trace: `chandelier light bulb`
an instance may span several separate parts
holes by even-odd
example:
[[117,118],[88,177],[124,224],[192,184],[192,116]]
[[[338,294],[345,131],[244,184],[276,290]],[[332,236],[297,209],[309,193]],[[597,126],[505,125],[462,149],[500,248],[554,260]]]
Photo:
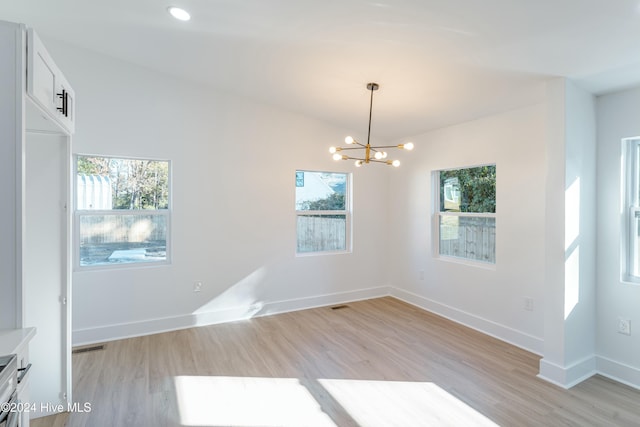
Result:
[[337,153],[333,154],[333,159],[337,161],[342,159],[342,155],[341,155]]
[[383,154],[383,152],[377,151],[374,156],[376,160],[377,159],[379,160],[382,159],[384,157]]
[[329,148],[329,151],[331,154],[336,153],[337,150],[336,147],[333,146]]
[[410,143],[401,144],[402,148],[406,150],[410,151],[414,149],[414,144],[412,142],[408,142]]
[[397,167],[401,166],[400,165],[400,161],[399,160],[395,160],[391,162],[392,166]]
[[353,144],[354,142],[354,141],[353,137],[349,136],[348,135],[345,139],[345,143],[348,144]]
[[361,160],[356,160],[355,162],[355,166],[357,167],[361,167],[363,163],[363,161]]
[[382,155],[383,160],[385,157],[386,159],[388,155],[386,151],[385,153],[383,150]]

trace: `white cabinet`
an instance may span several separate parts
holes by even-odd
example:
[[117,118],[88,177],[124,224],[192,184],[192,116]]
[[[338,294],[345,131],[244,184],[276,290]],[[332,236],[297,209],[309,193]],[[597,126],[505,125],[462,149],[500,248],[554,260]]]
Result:
[[[18,375],[19,382],[17,386],[17,392],[18,402],[25,404],[29,403],[31,405],[29,390],[30,364],[29,355],[29,343],[34,337],[37,331],[33,328],[27,328],[23,329],[0,329],[0,355],[17,354],[19,372]],[[35,408],[31,406],[20,415],[19,427],[29,427],[30,412]]]
[[75,129],[75,93],[51,57],[35,32],[29,28],[27,36],[27,93],[38,106],[44,110],[68,132],[73,133]]
[[[30,375],[30,370],[31,366],[29,358],[29,346],[28,341],[32,338],[25,338],[17,348],[15,352],[18,358],[18,364],[19,372],[18,374],[19,382],[17,386],[17,395],[18,401],[24,404],[31,403],[29,387]],[[21,413],[19,425],[21,427],[29,427],[32,407],[31,406],[29,411],[26,410]],[[25,336],[35,329],[29,328],[23,334]]]
[[[37,405],[44,403],[60,404],[64,408],[72,401],[71,386],[71,286],[70,242],[71,216],[68,208],[71,204],[71,157],[75,117],[74,92],[36,34],[24,25],[0,21],[0,85],[6,95],[0,105],[0,197],[4,204],[0,212],[0,329],[16,330],[33,327],[40,331],[30,342],[28,356],[21,357],[33,364],[28,379],[21,388],[24,398]],[[47,415],[41,411],[30,416]]]

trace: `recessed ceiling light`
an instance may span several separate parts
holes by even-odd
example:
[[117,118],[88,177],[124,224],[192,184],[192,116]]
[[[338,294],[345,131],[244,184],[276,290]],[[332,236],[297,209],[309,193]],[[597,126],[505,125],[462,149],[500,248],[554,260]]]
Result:
[[181,8],[172,6],[167,9],[170,14],[175,18],[182,21],[187,21],[191,19],[191,17],[189,13],[185,10]]

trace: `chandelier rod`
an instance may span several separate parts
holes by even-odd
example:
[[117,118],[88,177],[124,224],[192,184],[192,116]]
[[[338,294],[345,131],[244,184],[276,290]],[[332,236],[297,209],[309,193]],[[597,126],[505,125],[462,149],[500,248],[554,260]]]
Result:
[[370,145],[370,138],[371,128],[372,114],[373,92],[379,88],[379,84],[371,82],[373,83],[367,83],[367,88],[371,91],[370,98],[370,108],[369,117],[368,130],[367,141],[367,145]]
[[371,144],[370,143],[371,124],[372,118],[372,110],[373,96],[374,88],[372,85],[370,91],[371,91],[370,98],[370,104],[369,121],[368,126],[367,145]]

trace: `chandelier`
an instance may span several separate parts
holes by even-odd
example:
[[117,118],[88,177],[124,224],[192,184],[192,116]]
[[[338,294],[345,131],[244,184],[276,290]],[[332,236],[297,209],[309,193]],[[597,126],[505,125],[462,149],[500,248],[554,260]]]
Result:
[[[355,160],[355,166],[359,167],[366,163],[376,162],[377,163],[382,163],[396,167],[400,166],[400,161],[387,159],[388,153],[382,149],[393,148],[403,149],[411,151],[415,146],[411,142],[403,144],[380,146],[374,146],[370,145],[371,122],[372,112],[373,92],[379,89],[379,84],[371,82],[366,85],[367,89],[371,91],[370,100],[370,106],[368,132],[366,145],[356,141],[353,137],[349,136],[345,137],[345,142],[350,147],[336,147],[332,146],[329,150],[333,155],[333,160]],[[340,153],[348,150],[364,150],[364,153],[360,152],[358,157]]]

